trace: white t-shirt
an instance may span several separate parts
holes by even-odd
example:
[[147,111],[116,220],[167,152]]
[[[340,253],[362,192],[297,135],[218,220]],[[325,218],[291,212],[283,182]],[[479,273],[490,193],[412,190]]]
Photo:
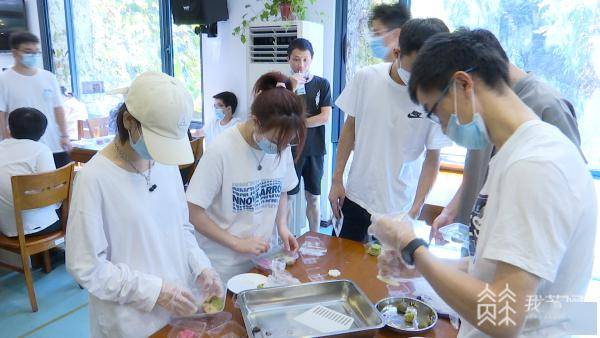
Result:
[[64,151],[60,144],[60,132],[55,117],[54,108],[62,106],[62,95],[58,83],[54,74],[42,69],[37,69],[36,75],[28,76],[19,74],[11,68],[9,68],[0,74],[0,111],[4,111],[8,114],[17,108],[28,107],[35,108],[42,112],[46,117],[48,122],[46,132],[39,141],[45,144],[55,153]]
[[[8,138],[4,140],[0,141],[0,230],[4,235],[12,237],[17,236],[16,223],[14,215],[14,209],[11,178],[12,176],[33,174],[56,170],[52,153],[46,145],[32,140]],[[38,232],[58,221],[58,217],[55,211],[56,206],[48,206],[43,208],[23,211],[22,216],[25,234],[29,234],[34,232]]]
[[[485,282],[493,282],[498,262],[505,262],[539,277],[540,283],[536,294],[542,299],[549,295],[572,296],[584,296],[591,276],[596,232],[597,205],[593,181],[575,145],[555,127],[539,120],[523,123],[500,149],[490,162],[488,178],[480,194],[487,200],[486,206],[478,210],[481,224],[474,260],[469,268],[469,274]],[[539,312],[530,311],[521,335],[536,337],[556,336],[559,332],[550,327],[545,331],[533,331],[537,326],[533,316],[540,314],[540,326],[551,325],[560,321],[547,319],[549,307],[540,307]],[[482,333],[463,320],[458,337],[485,337]]]
[[410,100],[408,88],[395,82],[389,75],[391,63],[384,63],[363,68],[355,76],[351,83],[346,86],[336,102],[337,106],[347,114],[355,118],[355,140],[353,160],[350,169],[346,189],[347,197],[371,213],[381,213],[404,212],[409,210],[414,199],[424,158],[423,154],[426,149],[439,149],[452,144],[442,132],[440,126],[427,119],[421,108]]
[[[294,188],[298,183],[290,148],[286,149],[279,158],[275,155],[270,155],[251,147],[245,140],[236,126],[225,131],[207,150],[201,159],[187,189],[187,198],[189,202],[206,209],[207,215],[220,227],[233,235],[245,238],[253,236],[268,238],[273,231],[279,202],[282,194]],[[221,276],[225,281],[235,274],[246,272],[251,267],[250,260],[251,256],[240,254],[209,239],[198,233],[198,241]],[[263,156],[261,170],[257,169],[259,161]]]
[[74,140],[78,139],[78,129],[77,120],[88,120],[88,114],[86,106],[81,102],[74,97],[68,97],[64,102],[65,117],[67,124],[67,129],[70,139]]
[[189,222],[189,215],[180,173],[176,166],[167,166],[156,163],[151,170],[151,183],[158,187],[150,193],[144,178],[139,174],[124,170],[102,155],[98,153],[76,174],[66,236],[66,262],[68,271],[89,293],[90,328],[92,337],[147,337],[168,323],[170,315],[161,307],[156,305],[163,281],[193,289],[191,284],[203,269],[210,266],[209,260],[198,246],[194,234],[194,228]]
[[203,129],[205,136],[205,142],[206,146],[210,145],[215,139],[215,138],[225,130],[236,125],[240,121],[237,117],[233,117],[226,125],[221,125],[221,120],[216,119],[209,122],[203,127]]

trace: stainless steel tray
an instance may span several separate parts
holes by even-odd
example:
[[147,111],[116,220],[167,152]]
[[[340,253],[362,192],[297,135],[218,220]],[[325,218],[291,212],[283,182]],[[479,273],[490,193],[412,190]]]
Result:
[[[237,300],[240,307],[249,338],[267,338],[271,337],[284,338],[325,337],[372,337],[377,329],[382,328],[385,324],[382,316],[365,294],[350,280],[336,280],[310,283],[292,286],[250,290],[240,293]],[[349,330],[329,333],[323,333],[294,320],[299,315],[311,309],[318,304],[355,319]]]

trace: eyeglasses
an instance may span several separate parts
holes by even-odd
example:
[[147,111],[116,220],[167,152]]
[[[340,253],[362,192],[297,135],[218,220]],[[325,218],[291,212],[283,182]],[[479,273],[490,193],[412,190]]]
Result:
[[[441,122],[439,116],[435,111],[437,107],[439,104],[447,94],[451,86],[454,82],[454,81],[453,77],[442,91],[440,95],[434,103],[429,110],[425,107],[423,107],[426,113],[426,117],[436,124],[441,124]],[[472,72],[477,69],[475,68],[477,67],[471,67],[464,71],[464,72],[468,73]]]

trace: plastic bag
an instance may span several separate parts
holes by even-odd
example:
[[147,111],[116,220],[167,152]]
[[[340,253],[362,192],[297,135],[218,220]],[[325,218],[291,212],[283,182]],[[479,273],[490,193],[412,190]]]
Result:
[[310,256],[314,256],[318,257],[323,256],[327,253],[327,248],[323,243],[320,238],[313,236],[306,236],[304,241],[299,250],[302,255]]
[[167,338],[201,338],[205,331],[206,327],[206,323],[192,320],[184,319],[178,319],[171,322],[170,324],[172,328],[168,334]]
[[286,266],[290,266],[294,264],[297,260],[299,258],[299,254],[296,252],[290,252],[286,251],[282,246],[278,245],[277,246],[271,247],[268,252],[262,254],[254,257],[251,259],[257,268],[267,273],[271,272],[271,267],[272,263],[275,258],[283,258]]

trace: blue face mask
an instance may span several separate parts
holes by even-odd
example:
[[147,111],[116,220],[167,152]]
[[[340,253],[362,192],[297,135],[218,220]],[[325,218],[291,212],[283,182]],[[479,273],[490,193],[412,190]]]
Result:
[[460,124],[457,116],[456,85],[454,85],[454,91],[455,97],[454,99],[455,113],[451,114],[446,131],[446,135],[456,143],[468,149],[484,149],[489,143],[489,138],[485,124],[480,114],[475,112],[475,107],[474,92],[472,92],[473,117],[471,122],[464,124]]
[[265,138],[260,139],[262,140],[257,140],[255,135],[253,132],[253,138],[254,140],[261,150],[267,154],[276,154],[278,153],[278,149],[276,144],[272,142]]
[[214,112],[216,117],[218,120],[222,120],[225,116],[224,109],[222,108],[214,108]]
[[33,68],[37,66],[39,61],[40,57],[38,53],[23,53],[21,56],[21,64],[26,67],[29,68]]
[[134,143],[130,133],[128,130],[129,136],[129,141],[130,145],[134,150],[142,159],[147,160],[152,160],[152,156],[149,153],[143,138],[143,135],[140,135],[140,137],[136,143]]
[[385,45],[384,41],[383,36],[379,36],[377,37],[372,37],[370,41],[370,45],[373,56],[380,59],[385,59],[386,57],[389,53],[389,48]]

